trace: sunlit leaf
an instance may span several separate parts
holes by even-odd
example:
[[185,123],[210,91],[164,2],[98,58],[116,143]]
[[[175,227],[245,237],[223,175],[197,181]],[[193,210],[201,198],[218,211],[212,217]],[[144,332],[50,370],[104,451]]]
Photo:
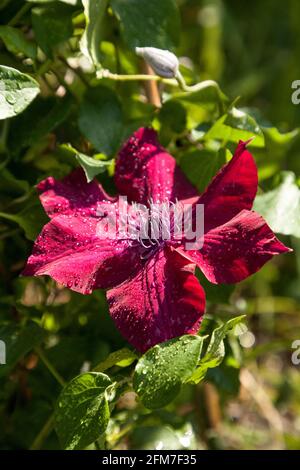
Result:
[[94,369],[94,371],[101,372],[102,372],[116,365],[122,367],[126,367],[132,364],[137,358],[136,354],[134,352],[127,348],[123,348],[121,349],[113,352],[103,361],[97,365]]
[[274,232],[300,237],[300,190],[296,183],[296,178],[293,172],[283,172],[281,184],[273,190],[257,196],[254,203],[254,209],[264,217]]
[[206,140],[215,139],[225,143],[229,141],[232,142],[237,143],[241,140],[247,140],[254,137],[252,145],[256,147],[264,147],[264,140],[262,132],[255,120],[248,114],[242,110],[236,108],[232,108],[227,113],[217,120],[205,135],[204,138]]
[[86,20],[86,25],[84,33],[81,40],[80,45],[82,52],[89,58],[96,68],[99,68],[101,63],[100,47],[100,43],[103,32],[103,27],[102,23],[108,1],[106,0],[82,0],[84,8],[84,12]]
[[189,380],[193,374],[198,362],[203,342],[203,338],[196,336],[186,335],[179,338],[173,339],[155,346],[146,352],[138,362],[135,370],[134,381],[134,388],[143,404],[148,408],[153,409],[160,408],[164,406],[174,399],[179,392],[182,384]]
[[173,94],[170,101],[179,101],[185,108],[187,112],[187,127],[191,129],[210,118],[217,118],[225,113],[228,103],[228,99],[220,89],[212,83],[208,81],[207,86],[198,90],[185,92],[178,92]]
[[99,174],[104,172],[112,163],[112,161],[100,160],[87,156],[79,152],[76,153],[76,158],[84,170],[86,177],[88,182],[91,182],[95,176]]
[[197,383],[201,381],[205,376],[208,369],[216,367],[221,363],[223,359],[225,354],[224,339],[230,330],[231,330],[242,321],[246,317],[243,315],[231,319],[213,331],[210,341],[204,356],[201,359],[196,370],[195,371],[189,381],[193,383]]
[[38,83],[33,78],[28,75],[24,74],[13,68],[0,65],[0,119],[4,119],[15,116],[22,112],[34,99],[40,91]]
[[107,375],[101,373],[91,372],[76,377],[64,387],[58,399],[55,415],[55,427],[64,449],[82,449],[97,440],[106,429],[110,415],[108,402],[106,396],[106,390],[113,384]]

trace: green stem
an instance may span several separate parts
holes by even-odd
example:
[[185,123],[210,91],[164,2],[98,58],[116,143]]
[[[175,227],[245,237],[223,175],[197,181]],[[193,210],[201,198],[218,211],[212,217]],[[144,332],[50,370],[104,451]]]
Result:
[[52,60],[49,59],[47,60],[41,64],[39,68],[37,69],[36,74],[39,76],[43,75],[51,69],[51,67],[53,64]]
[[45,440],[48,436],[52,430],[54,426],[54,414],[51,414],[50,416],[34,440],[29,450],[40,450]]
[[190,86],[187,85],[182,74],[178,71],[176,75],[176,79],[181,89],[186,92],[196,92],[204,89],[210,87],[214,87],[218,92],[222,92],[221,91],[218,84],[213,80],[206,80],[198,83],[194,85]]
[[205,89],[209,87],[214,87],[218,93],[221,93],[219,86],[214,80],[207,80],[203,81],[191,86],[187,85],[182,74],[178,71],[174,79],[168,79],[161,77],[157,75],[141,74],[118,74],[112,73],[108,70],[101,70],[97,72],[97,79],[103,79],[105,78],[117,81],[160,81],[168,85],[175,86],[179,86],[183,91],[188,92],[196,92]]
[[38,355],[49,371],[61,386],[63,387],[65,386],[65,382],[64,380],[51,363],[43,352],[40,347],[36,347],[35,350]]
[[[29,450],[40,450],[45,440],[48,436],[52,430],[54,426],[54,413],[52,413],[36,437]],[[35,350],[39,357],[50,372],[60,385],[64,388],[65,382],[64,380],[55,368],[48,359],[40,347],[35,347]]]
[[19,21],[27,12],[31,7],[32,5],[28,2],[26,2],[22,7],[16,14],[8,23],[9,26],[13,26],[17,24]]
[[108,441],[110,448],[111,449],[113,450],[114,448],[123,437],[125,436],[133,429],[134,425],[135,424],[129,423],[131,424],[125,425],[125,426],[120,432],[112,436]]
[[164,83],[175,86],[179,86],[176,80],[170,79],[166,79],[156,75],[140,74],[129,74],[131,75],[123,74],[118,74],[112,73],[108,70],[102,70],[97,72],[97,78],[99,79],[103,79],[105,78],[118,81],[161,81]]

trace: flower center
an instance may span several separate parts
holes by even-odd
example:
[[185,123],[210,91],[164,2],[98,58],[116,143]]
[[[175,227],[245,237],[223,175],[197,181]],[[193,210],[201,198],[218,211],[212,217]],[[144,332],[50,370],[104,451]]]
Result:
[[150,200],[148,207],[133,203],[131,212],[128,221],[129,230],[135,239],[138,240],[141,259],[147,259],[155,253],[159,249],[167,244],[175,246],[179,244],[182,237],[182,230],[181,226],[182,216],[182,206],[178,203],[167,202],[161,203],[154,203]]

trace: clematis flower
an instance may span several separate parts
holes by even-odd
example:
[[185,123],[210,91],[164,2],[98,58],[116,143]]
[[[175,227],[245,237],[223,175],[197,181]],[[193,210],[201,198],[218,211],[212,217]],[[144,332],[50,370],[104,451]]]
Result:
[[37,185],[42,205],[51,219],[37,239],[23,275],[49,275],[58,282],[77,292],[88,294],[99,288],[107,289],[107,297],[111,316],[124,337],[137,349],[142,352],[156,344],[187,333],[194,334],[198,332],[205,308],[205,293],[194,273],[197,265],[210,282],[217,283],[236,283],[253,274],[275,255],[289,251],[277,238],[261,216],[251,210],[258,183],[256,165],[244,142],[240,142],[234,155],[229,163],[223,166],[204,193],[200,195],[183,174],[172,156],[159,144],[155,131],[141,127],[124,145],[117,158],[115,176],[115,185],[120,195],[128,197],[129,205],[142,204],[147,207],[150,203],[185,201],[204,205],[204,225],[203,246],[199,249],[187,250],[184,235],[179,239],[156,239],[147,245],[143,241],[125,237],[113,239],[104,232],[99,235],[99,210],[105,207],[108,226],[111,222],[107,208],[116,209],[117,198],[110,197],[96,180],[88,184],[82,169],[77,169],[60,182],[50,177]]

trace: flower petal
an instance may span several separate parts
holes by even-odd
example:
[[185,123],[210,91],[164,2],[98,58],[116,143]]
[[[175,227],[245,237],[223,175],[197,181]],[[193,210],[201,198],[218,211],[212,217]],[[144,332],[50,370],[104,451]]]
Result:
[[119,286],[108,291],[107,296],[110,308],[110,312],[117,326],[125,338],[137,349],[142,352],[156,344],[187,333],[196,334],[199,328],[205,307],[205,294],[197,279],[191,271],[185,259],[169,248],[155,252],[157,253],[147,261],[139,272]]
[[[191,261],[197,264],[203,272],[207,279],[213,283],[234,283],[239,282],[256,272],[268,261],[275,255],[291,251],[290,249],[280,242],[261,216],[253,211],[243,210],[231,220],[223,225],[212,230],[205,234],[203,247],[198,251],[186,251],[185,256]],[[182,254],[184,253],[180,248],[178,251]]]
[[141,262],[139,253],[132,240],[125,240],[103,239],[97,235],[97,226],[99,219],[92,217],[86,217],[77,214],[73,215],[57,215],[45,226],[35,243],[33,251],[22,275],[49,275],[58,282],[75,291],[85,294],[91,293],[92,289],[112,287],[124,281],[131,273],[140,268]]
[[77,211],[83,215],[91,215],[95,214],[97,207],[97,203],[104,201],[110,201],[114,200],[107,195],[99,183],[95,180],[87,184],[86,176],[81,168],[78,168],[69,175],[60,181],[52,177],[49,177],[39,183],[37,187],[40,194],[40,200],[47,214],[51,218],[59,214],[72,214]]
[[204,204],[205,231],[209,230],[223,224],[231,219],[244,209],[251,209],[257,190],[258,182],[256,162],[250,152],[246,148],[247,142],[240,141],[232,158],[217,174],[209,185],[204,193],[199,198],[198,203]]
[[119,193],[127,196],[129,200],[144,204],[148,203],[151,198],[155,202],[162,202],[168,200],[174,201],[177,199],[189,198],[198,194],[196,188],[190,183],[177,165],[175,159],[159,144],[156,133],[153,129],[145,128],[141,128],[130,137],[121,150],[116,163],[115,182]]

